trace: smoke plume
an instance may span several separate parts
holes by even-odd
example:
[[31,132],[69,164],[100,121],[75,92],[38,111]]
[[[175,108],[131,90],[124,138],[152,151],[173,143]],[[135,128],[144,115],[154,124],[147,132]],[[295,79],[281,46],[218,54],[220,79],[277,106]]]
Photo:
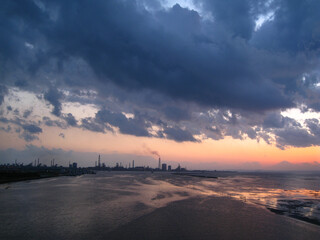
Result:
[[160,158],[160,153],[159,155],[158,151],[154,150],[152,150],[147,146],[144,144],[143,146],[145,154],[146,153],[151,154]]

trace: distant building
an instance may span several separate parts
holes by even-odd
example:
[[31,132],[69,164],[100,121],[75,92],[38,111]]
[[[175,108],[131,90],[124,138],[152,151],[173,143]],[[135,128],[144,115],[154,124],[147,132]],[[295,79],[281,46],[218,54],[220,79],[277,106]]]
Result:
[[162,171],[167,171],[167,164],[163,163],[162,166]]
[[75,162],[73,163],[72,164],[72,168],[77,168],[77,163]]
[[181,168],[180,163],[177,168],[176,167],[175,171],[181,171]]
[[168,165],[168,171],[171,171],[171,165]]

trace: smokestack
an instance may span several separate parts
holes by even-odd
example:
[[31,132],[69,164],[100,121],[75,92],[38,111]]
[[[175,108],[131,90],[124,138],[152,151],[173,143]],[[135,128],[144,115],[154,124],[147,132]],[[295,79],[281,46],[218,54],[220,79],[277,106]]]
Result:
[[159,159],[158,168],[161,169],[161,160],[159,156]]
[[134,168],[134,159],[132,162],[132,168]]

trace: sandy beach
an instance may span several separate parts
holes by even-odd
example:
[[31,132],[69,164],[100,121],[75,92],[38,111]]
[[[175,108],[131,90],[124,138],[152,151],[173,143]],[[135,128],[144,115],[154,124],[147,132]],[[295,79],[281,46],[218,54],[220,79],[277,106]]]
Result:
[[174,202],[165,207],[160,208],[151,213],[141,217],[117,229],[109,234],[108,239],[156,239],[182,239],[186,240],[203,239],[218,239],[222,240],[231,239],[261,239],[265,240],[286,239],[306,239],[310,240],[315,239],[320,239],[320,228],[314,225],[286,217],[277,215],[263,208],[225,197],[210,197],[206,198],[195,198]]

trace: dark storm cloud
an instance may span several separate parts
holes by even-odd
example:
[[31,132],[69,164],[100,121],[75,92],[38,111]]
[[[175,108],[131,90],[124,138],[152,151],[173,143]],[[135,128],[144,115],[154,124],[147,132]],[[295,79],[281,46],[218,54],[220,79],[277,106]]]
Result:
[[182,142],[186,141],[197,142],[197,141],[189,131],[185,130],[182,129],[176,126],[174,127],[168,127],[163,131],[166,135],[168,139],[171,139],[178,142]]
[[23,88],[27,86],[28,86],[28,82],[24,80],[18,79],[20,80],[15,81],[14,85],[17,87]]
[[31,142],[35,140],[39,140],[39,137],[36,135],[29,133],[25,131],[18,136],[21,138],[22,138],[27,142]]
[[[148,131],[152,125],[158,125],[163,131],[158,131],[155,135],[179,141],[195,141],[194,135],[205,133],[208,138],[220,139],[226,136],[241,139],[246,137],[269,140],[273,133],[279,146],[302,146],[294,136],[300,133],[309,145],[319,144],[316,138],[303,131],[303,127],[293,120],[280,115],[281,110],[303,104],[316,110],[320,109],[319,104],[319,74],[320,26],[320,2],[315,0],[305,1],[279,0],[269,1],[235,0],[205,0],[193,1],[206,13],[210,13],[213,20],[203,17],[202,13],[176,5],[165,10],[158,1],[83,0],[79,1],[9,1],[3,0],[0,9],[0,63],[3,67],[0,73],[4,83],[0,87],[0,105],[8,92],[6,86],[14,86],[39,93],[41,88],[45,89],[44,99],[53,106],[52,113],[67,123],[61,124],[50,119],[43,119],[46,126],[78,126],[74,115],[61,113],[63,101],[95,104],[101,109],[94,118],[85,118],[79,121],[79,126],[87,130],[99,132],[113,131],[113,127],[117,127],[121,133],[139,136],[155,136]],[[195,116],[195,112],[202,112],[205,116],[211,108],[222,110],[201,120]],[[270,16],[260,27],[256,29],[256,21],[263,16]],[[310,121],[307,126],[310,130],[316,127]],[[122,112],[133,113],[134,117],[128,117]],[[288,141],[288,136],[292,136],[292,142]],[[70,93],[65,95],[64,89]]]
[[243,0],[227,0],[223,1],[215,0],[204,1],[206,8],[211,12],[214,17],[214,20],[220,25],[234,36],[238,36],[249,40],[251,36],[255,27],[254,14],[257,14],[257,11],[252,11],[252,7],[257,7],[253,4],[259,4],[260,0],[255,3],[253,1]]
[[20,111],[17,109],[16,109],[13,111],[14,115],[18,115],[16,116],[20,115]]
[[310,130],[310,131],[314,136],[318,136],[320,139],[320,124],[318,119],[309,119],[305,121],[305,122],[307,126]]
[[298,123],[291,119],[288,119],[286,122],[284,127],[280,129],[275,129],[273,132],[276,137],[277,146],[283,149],[290,146],[299,147],[307,147],[320,145],[320,125],[318,119],[307,119],[304,123],[307,127],[303,127]]
[[77,122],[74,116],[70,113],[67,114],[63,117],[69,126],[77,126]]
[[68,128],[69,127],[78,127],[77,121],[74,116],[70,113],[66,114],[60,114],[60,118],[58,119],[53,120],[50,118],[46,116],[45,116],[42,118],[43,122],[46,126],[53,127],[58,127],[64,129]]
[[172,120],[177,122],[183,120],[189,120],[191,116],[190,117],[190,113],[187,109],[179,108],[181,107],[170,106],[166,106],[163,111],[166,118],[170,120]]
[[268,115],[267,115],[264,120],[263,125],[264,128],[283,128],[285,124],[285,122],[284,118],[281,114],[277,113],[272,113]]
[[[318,13],[320,9],[320,2],[316,0],[305,1],[289,0],[285,0],[281,1],[275,1],[275,12],[273,21],[269,21],[261,27],[261,30],[254,36],[253,41],[260,47],[275,50],[279,50],[279,49],[292,52],[302,52],[319,50],[320,44],[320,27],[319,25],[320,17]],[[274,39],[273,41],[269,41],[269,39]]]
[[307,147],[320,144],[320,140],[319,136],[315,136],[311,134],[305,129],[291,127],[289,128],[288,128],[276,131],[277,145],[278,147],[283,148],[287,146],[303,147]]
[[[226,106],[256,110],[293,106],[291,99],[283,95],[276,85],[262,78],[253,70],[255,59],[253,50],[247,46],[243,46],[242,40],[225,37],[219,31],[220,26],[217,27],[217,32],[209,33],[203,32],[201,28],[213,28],[216,26],[201,26],[200,17],[196,12],[192,12],[177,5],[167,12],[162,11],[154,17],[146,12],[141,12],[133,2],[122,3],[110,1],[104,4],[100,2],[95,6],[84,2],[80,5],[64,5],[60,13],[60,17],[54,28],[55,38],[50,38],[60,54],[76,55],[85,59],[94,70],[102,77],[107,78],[119,86],[129,89],[140,89],[147,88],[156,90],[175,98],[193,101],[206,105]],[[77,26],[82,28],[84,23],[90,31],[86,32],[76,30]],[[95,31],[101,33],[92,42],[91,31]],[[210,38],[213,43],[198,42],[199,38]],[[73,14],[70,20],[70,11],[75,8],[80,10]],[[95,16],[91,16],[87,10],[89,9],[96,12]],[[109,13],[110,9],[116,9],[116,12]],[[124,20],[121,16],[127,16]],[[70,24],[64,24],[68,20]],[[102,12],[101,8],[107,12]]]
[[63,129],[67,128],[66,124],[64,122],[57,120],[53,120],[48,117],[47,118],[46,116],[42,118],[43,122],[46,126],[53,127],[55,126]]
[[210,131],[210,133],[206,135],[209,136],[211,138],[216,140],[223,139],[223,136],[220,129],[216,127],[209,126],[205,128]]
[[[29,18],[26,14],[14,15],[13,22],[15,18],[24,20],[27,26],[40,32],[46,40],[48,45],[45,54],[63,61],[71,57],[83,58],[103,81],[111,81],[122,88],[129,89],[152,89],[175,98],[191,101],[208,106],[226,106],[259,110],[293,106],[291,99],[283,94],[280,89],[265,77],[263,79],[253,68],[255,63],[262,64],[259,58],[263,53],[255,52],[249,45],[245,45],[240,38],[232,38],[234,28],[225,28],[222,23],[203,22],[197,12],[188,10],[177,5],[167,11],[161,10],[152,15],[134,1],[82,1],[76,2],[54,1],[46,5],[47,12],[41,10],[29,12],[34,18]],[[59,94],[51,88],[45,97],[54,107],[53,114],[60,115]],[[33,20],[48,17],[37,26]],[[50,18],[55,8],[59,9],[54,20]],[[243,11],[240,6],[233,11]],[[217,8],[218,12],[225,10]]]
[[98,123],[97,124],[94,118],[85,118],[81,120],[81,126],[82,128],[90,131],[97,132],[105,133],[105,125]]
[[63,96],[63,95],[57,88],[51,87],[50,88],[44,95],[44,99],[50,103],[53,107],[52,114],[57,115],[55,116],[60,116],[61,114],[61,112],[62,106],[60,101]]
[[25,110],[23,114],[23,117],[26,118],[27,118],[31,115],[32,111],[33,110]]
[[[9,119],[2,117],[0,120],[1,123],[11,124],[13,124],[19,127],[16,129],[16,133],[20,134],[18,136],[28,142],[39,139],[38,136],[39,134],[43,132],[41,127],[38,126],[38,123],[37,123],[30,121],[25,121],[25,120],[18,117],[16,117],[13,119]],[[10,132],[12,128],[9,124],[6,129]]]
[[0,130],[8,133],[11,132],[12,129],[10,125],[7,125],[6,129],[5,127],[0,127]]
[[[18,44],[24,43],[24,41],[31,38],[27,30],[37,28],[42,21],[45,20],[44,15],[40,8],[32,1],[25,1],[17,0],[15,1],[5,0],[1,2],[0,18],[2,23],[1,32],[0,45],[1,53],[1,60],[4,59],[4,60],[9,59],[17,54],[20,49],[16,48],[22,46]],[[18,21],[20,20],[24,21],[28,25],[22,26],[24,22]],[[18,31],[18,27],[21,27]]]
[[25,131],[30,133],[32,134],[41,133],[42,131],[43,130],[39,127],[35,125],[29,124],[27,125],[22,125],[22,127]]
[[142,119],[138,117],[131,118],[127,118],[124,114],[120,113],[115,113],[111,112],[108,110],[104,109],[97,112],[96,117],[96,119],[100,122],[107,123],[111,125],[119,128],[120,132],[124,134],[128,134],[138,136],[149,136],[149,133],[146,128],[150,126]]

